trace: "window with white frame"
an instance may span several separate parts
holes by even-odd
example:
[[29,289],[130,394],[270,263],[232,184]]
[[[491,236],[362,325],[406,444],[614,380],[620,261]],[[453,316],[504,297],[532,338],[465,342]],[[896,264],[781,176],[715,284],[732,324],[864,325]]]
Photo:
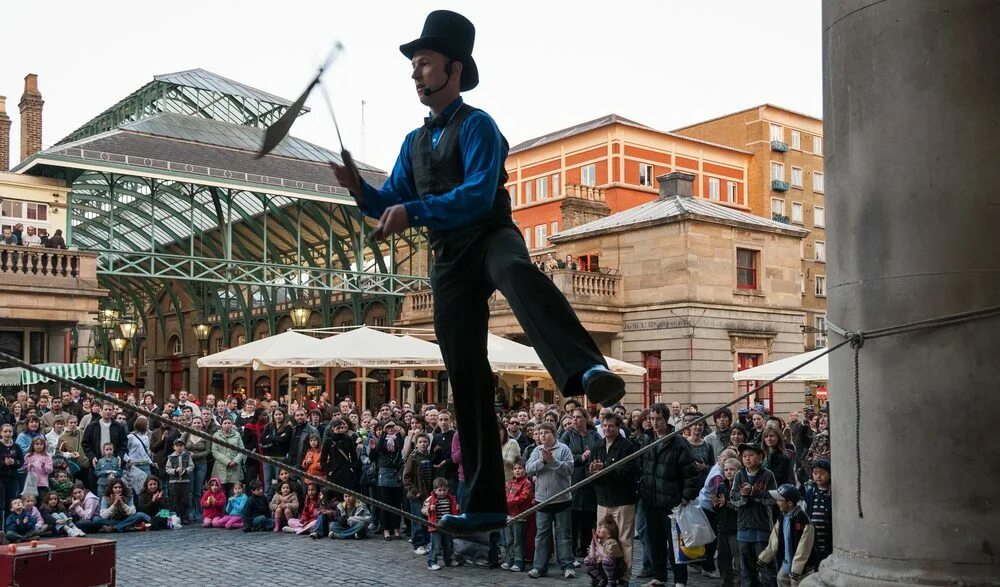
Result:
[[708,178],[709,195],[710,199],[716,201],[720,200],[721,186],[721,182],[719,178]]
[[729,203],[737,203],[738,197],[738,186],[736,182],[729,181],[727,184],[727,198]]
[[813,172],[813,191],[821,193],[824,192],[824,178],[823,174],[818,172]]
[[794,222],[803,223],[803,204],[801,203],[793,202],[791,206],[791,220]]
[[785,210],[785,200],[777,198],[772,198],[771,203],[771,211],[773,215],[779,215],[784,216]]
[[801,150],[801,136],[799,131],[795,130],[791,130],[791,149]]
[[802,169],[797,167],[791,167],[791,186],[802,188],[803,174]]
[[561,189],[560,174],[556,173],[551,176],[551,196],[559,196],[561,193]]
[[528,227],[523,229],[523,236],[526,244],[526,248],[530,249],[532,248],[531,243],[531,229],[532,228]]
[[770,141],[784,141],[784,129],[782,126],[771,124],[770,127]]
[[16,224],[22,224],[25,229],[24,235],[28,234],[28,228],[35,228],[39,237],[47,236],[49,232],[49,212],[47,204],[7,199],[3,199],[0,205],[0,225],[4,228],[13,229]]
[[803,296],[805,293],[805,278],[804,273],[800,273],[800,292]]
[[823,155],[823,137],[819,136],[813,136],[813,153],[817,155]]
[[639,185],[647,187],[653,187],[653,174],[654,172],[653,165],[644,163],[639,163]]
[[581,167],[581,184],[587,186],[597,186],[596,173],[596,164],[591,164]]
[[771,180],[785,181],[784,180],[783,164],[775,162],[771,162]]
[[511,199],[515,206],[519,204],[517,197],[517,184],[513,184],[507,189]]
[[547,177],[536,178],[536,187],[537,197],[539,201],[548,197],[548,186],[549,182]]
[[550,235],[554,235],[558,233],[559,231],[559,225],[558,221],[553,221],[550,223],[549,232]]
[[825,241],[815,241],[814,246],[814,260],[819,261],[825,262],[826,260]]
[[815,295],[818,297],[826,297],[826,283],[825,276],[817,275],[815,278]]
[[533,202],[533,184],[530,180],[524,183],[524,201],[523,203],[527,204]]
[[820,206],[814,206],[814,225],[817,227],[825,227],[825,208]]
[[822,348],[827,346],[826,339],[826,315],[821,315],[819,316],[815,316],[814,321],[815,334],[814,337],[815,344],[813,345],[817,348]]
[[535,244],[536,248],[540,248],[546,246],[547,242],[547,224],[535,225]]

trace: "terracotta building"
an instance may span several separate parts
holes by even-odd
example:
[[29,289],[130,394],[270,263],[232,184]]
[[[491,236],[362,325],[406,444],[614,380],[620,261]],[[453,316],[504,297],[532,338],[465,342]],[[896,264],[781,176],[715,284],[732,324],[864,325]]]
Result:
[[764,104],[674,130],[674,133],[741,149],[751,153],[747,181],[749,205],[752,213],[808,229],[810,234],[803,240],[802,257],[802,304],[806,314],[807,349],[825,346],[826,286],[826,214],[823,163],[823,123],[820,119],[769,104]]

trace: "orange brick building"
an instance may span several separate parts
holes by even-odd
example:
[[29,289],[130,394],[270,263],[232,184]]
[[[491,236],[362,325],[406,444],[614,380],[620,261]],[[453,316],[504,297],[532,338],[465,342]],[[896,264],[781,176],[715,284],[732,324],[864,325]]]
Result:
[[517,144],[510,149],[506,165],[509,176],[508,188],[514,204],[514,217],[532,251],[543,252],[551,250],[547,237],[555,233],[656,199],[658,191],[654,177],[673,171],[683,171],[695,174],[695,195],[747,212],[751,211],[748,198],[749,151],[654,129],[613,114]]

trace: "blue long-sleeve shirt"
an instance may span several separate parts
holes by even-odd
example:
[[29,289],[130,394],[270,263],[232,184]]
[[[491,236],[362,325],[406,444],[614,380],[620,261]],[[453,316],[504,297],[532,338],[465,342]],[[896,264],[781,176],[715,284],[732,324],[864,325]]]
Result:
[[[419,197],[415,186],[410,156],[413,143],[422,128],[410,132],[404,140],[400,153],[389,177],[382,187],[377,189],[362,180],[362,212],[378,219],[387,207],[402,203],[407,213],[411,226],[424,226],[436,230],[450,230],[463,227],[488,215],[492,209],[500,175],[506,159],[508,150],[505,142],[493,119],[487,113],[477,110],[467,116],[460,127],[459,142],[465,170],[465,182],[449,192]],[[463,103],[462,98],[457,98],[438,115],[448,120]],[[435,149],[445,129],[435,128],[431,133],[432,145]]]

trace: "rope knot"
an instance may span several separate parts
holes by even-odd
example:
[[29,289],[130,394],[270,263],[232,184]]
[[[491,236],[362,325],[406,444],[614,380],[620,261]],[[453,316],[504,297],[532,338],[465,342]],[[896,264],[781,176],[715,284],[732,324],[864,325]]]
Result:
[[855,332],[847,332],[847,338],[849,339],[851,347],[856,350],[862,348],[865,343],[865,335],[863,331],[859,330]]

